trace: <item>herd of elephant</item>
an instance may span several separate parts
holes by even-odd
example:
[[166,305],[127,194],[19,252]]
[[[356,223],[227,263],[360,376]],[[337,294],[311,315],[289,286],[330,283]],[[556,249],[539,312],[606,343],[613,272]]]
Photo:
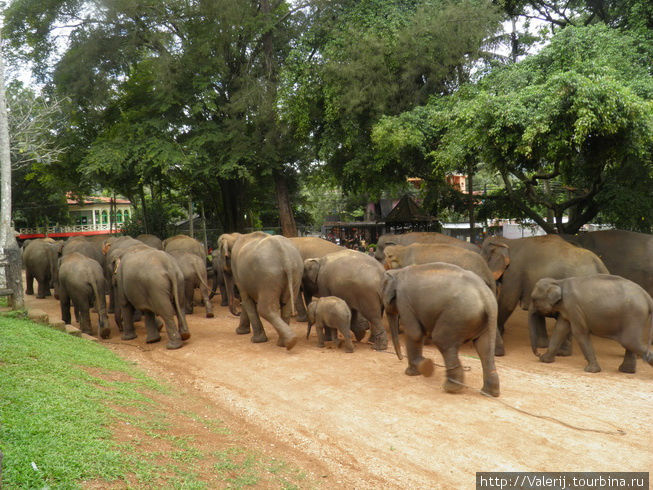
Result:
[[[653,366],[653,333],[653,236],[614,229],[571,236],[551,235],[513,239],[487,237],[480,247],[439,233],[388,234],[380,236],[374,256],[347,249],[317,237],[286,238],[260,232],[221,234],[207,269],[207,254],[201,242],[180,234],[162,241],[155,236],[115,237],[100,241],[77,236],[61,243],[47,238],[25,242],[23,249],[28,294],[33,294],[33,279],[38,280],[37,298],[44,298],[53,286],[60,302],[63,322],[70,323],[71,301],[83,332],[92,333],[90,310],[94,305],[99,315],[97,334],[103,338],[111,336],[107,314],[113,312],[124,341],[135,338],[134,321],[143,314],[149,343],[161,340],[160,331],[165,325],[169,349],[180,348],[190,335],[185,315],[193,312],[193,291],[199,287],[208,318],[214,316],[210,299],[219,287],[223,305],[240,318],[236,334],[251,334],[251,342],[268,341],[261,317],[272,325],[278,334],[278,345],[292,350],[299,338],[290,326],[291,316],[308,322],[307,337],[315,324],[320,347],[331,341],[353,353],[352,335],[360,342],[370,329],[369,340],[375,350],[387,350],[388,340],[382,317],[387,317],[395,353],[402,359],[399,337],[401,322],[408,360],[407,375],[433,375],[433,361],[423,357],[423,345],[429,341],[441,351],[446,369],[445,391],[458,392],[463,386],[463,370],[458,355],[460,345],[471,340],[482,363],[484,394],[499,396],[499,379],[493,358],[504,355],[503,335],[505,323],[519,303],[527,312],[532,351],[544,362],[553,362],[556,355],[571,355],[571,335],[576,339],[587,361],[586,372],[600,371],[589,333],[618,341],[626,350],[619,371],[635,373],[637,355]],[[550,339],[546,332],[545,317],[557,319]],[[548,348],[540,356],[537,348]],[[212,275],[212,290],[207,286]]]

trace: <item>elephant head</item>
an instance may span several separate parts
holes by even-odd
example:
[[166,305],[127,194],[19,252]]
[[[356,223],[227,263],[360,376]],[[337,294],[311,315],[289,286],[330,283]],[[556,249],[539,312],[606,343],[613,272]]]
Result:
[[320,259],[314,258],[309,258],[304,261],[304,270],[302,280],[302,285],[306,294],[312,296],[316,294],[318,290],[318,276],[321,264]]
[[392,235],[382,235],[379,239],[377,245],[374,256],[379,262],[383,263],[384,259],[384,252],[386,247],[391,246],[398,245],[397,241],[393,237]]
[[543,278],[537,282],[531,294],[531,304],[529,310],[529,331],[532,349],[537,356],[537,331],[545,328],[545,317],[555,315],[558,311],[559,304],[562,299],[562,288],[557,280],[550,278]]
[[389,322],[393,344],[397,357],[401,360],[403,359],[399,342],[399,316],[396,301],[397,280],[395,271],[389,271],[385,273],[382,291],[384,308]]
[[502,276],[510,263],[510,259],[509,246],[498,239],[494,237],[488,237],[483,243],[481,249],[481,256],[486,260],[495,280],[498,281]]
[[402,267],[401,261],[400,261],[402,253],[406,248],[398,245],[385,246],[384,253],[385,259],[383,263],[385,270],[393,269],[397,269]]

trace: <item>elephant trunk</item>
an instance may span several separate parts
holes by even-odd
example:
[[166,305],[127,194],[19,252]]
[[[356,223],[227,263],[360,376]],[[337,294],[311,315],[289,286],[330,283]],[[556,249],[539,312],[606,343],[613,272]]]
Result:
[[229,309],[230,313],[236,316],[240,316],[240,312],[236,309],[234,297],[234,285],[233,276],[225,272],[224,277],[225,280],[228,299]]
[[544,317],[539,314],[535,311],[532,305],[529,311],[528,321],[529,325],[529,336],[533,353],[540,358],[540,354],[538,352],[538,331],[545,327],[545,321]]
[[402,360],[403,358],[399,341],[399,315],[386,312],[389,323],[393,345],[397,356],[399,360]]

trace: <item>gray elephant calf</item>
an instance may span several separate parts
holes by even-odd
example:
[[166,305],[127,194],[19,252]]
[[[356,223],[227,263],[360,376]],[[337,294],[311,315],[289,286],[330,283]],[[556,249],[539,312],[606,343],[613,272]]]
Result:
[[[546,353],[540,356],[541,362],[554,362],[555,353],[571,331],[579,344],[588,363],[584,370],[588,372],[600,372],[600,367],[590,340],[589,334],[616,340],[626,349],[623,362],[618,369],[623,372],[634,373],[636,369],[636,355],[640,355],[646,361],[653,366],[653,354],[648,350],[653,334],[653,301],[648,293],[636,283],[618,276],[605,274],[559,279],[543,278],[537,282],[531,295],[532,307],[543,315],[557,315],[557,322]],[[531,342],[533,351],[537,356],[536,331],[538,325],[530,321]],[[648,343],[644,343],[644,337],[648,330]]]
[[458,348],[465,342],[472,340],[481,361],[483,373],[483,392],[495,396],[499,396],[499,380],[494,361],[494,354],[497,324],[497,302],[492,292],[479,276],[454,265],[439,262],[412,266],[386,272],[383,287],[383,300],[391,329],[392,339],[398,358],[402,359],[398,337],[399,317],[403,325],[409,365],[405,372],[409,375],[431,376],[433,372],[433,361],[422,356],[422,348],[425,335],[429,336],[442,355],[447,369],[447,379],[443,388],[448,392],[457,392],[463,388],[463,369],[458,356]]
[[110,337],[110,327],[107,313],[105,293],[105,282],[102,267],[98,262],[77,252],[73,252],[62,257],[60,261],[58,281],[56,291],[60,303],[62,319],[67,324],[71,323],[70,306],[72,301],[81,329],[84,333],[93,334],[90,316],[90,309],[93,304],[97,308],[99,320],[98,336],[106,339]]
[[316,329],[318,336],[318,347],[324,347],[324,329],[331,329],[331,339],[337,339],[337,330],[344,336],[344,350],[349,353],[353,352],[352,336],[350,327],[351,319],[351,311],[345,301],[334,296],[326,296],[312,301],[307,308],[308,323],[307,334],[308,339],[312,325],[316,323]]

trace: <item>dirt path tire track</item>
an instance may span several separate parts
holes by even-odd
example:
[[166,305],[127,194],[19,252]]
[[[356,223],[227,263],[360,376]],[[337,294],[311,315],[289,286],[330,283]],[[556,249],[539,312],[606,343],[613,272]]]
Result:
[[[264,323],[270,342],[252,345],[248,337],[233,333],[239,321],[214,299],[216,318],[205,319],[199,311],[188,317],[192,338],[180,350],[168,351],[163,343],[145,345],[144,326],[137,324],[138,339],[122,342],[113,323],[111,349],[141,365],[144,369],[210,401],[227,424],[242,428],[252,444],[306,469],[327,487],[348,488],[473,488],[477,471],[649,471],[653,466],[652,444],[653,369],[639,359],[636,375],[616,372],[624,351],[615,341],[592,338],[603,371],[594,375],[583,371],[585,362],[576,345],[573,357],[559,359],[553,364],[542,364],[529,351],[526,312],[516,311],[506,325],[506,357],[496,359],[502,392],[500,402],[478,394],[482,383],[480,364],[471,344],[460,351],[468,387],[456,396],[442,392],[443,368],[437,368],[433,378],[404,376],[405,361],[399,361],[391,350],[384,353],[375,352],[366,344],[355,344],[355,353],[317,348],[315,335],[305,341],[305,324],[293,322],[291,326],[301,339],[291,352],[276,346],[276,331]],[[531,413],[552,417],[579,427],[614,432],[621,428],[626,435],[606,434],[577,430],[513,410],[501,402]],[[53,299],[39,300],[27,296],[27,302],[59,319],[59,307]],[[434,347],[425,347],[426,354],[442,365],[441,357]]]

